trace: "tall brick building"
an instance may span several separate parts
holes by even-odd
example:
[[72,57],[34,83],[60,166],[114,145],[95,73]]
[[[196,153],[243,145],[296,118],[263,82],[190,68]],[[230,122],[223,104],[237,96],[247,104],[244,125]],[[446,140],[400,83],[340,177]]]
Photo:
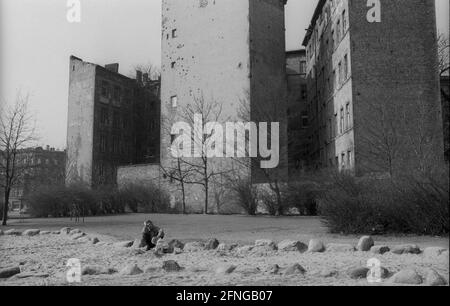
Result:
[[104,67],[86,62],[72,55],[70,62],[69,106],[68,113],[66,184],[81,181],[92,187],[116,184],[117,166],[153,162],[159,160],[159,81],[151,81],[146,74],[138,71],[136,79],[131,79],[118,73],[119,64],[111,64]]
[[306,66],[307,62],[306,57],[306,50],[302,49],[300,50],[294,50],[286,52],[286,70],[288,89],[288,107],[287,111],[288,125],[288,147],[289,179],[295,179],[295,176],[300,175],[306,168],[306,163],[308,159],[308,137],[309,117],[307,105],[307,95]]
[[320,0],[303,43],[307,50],[308,110],[310,117],[309,137],[311,141],[309,152],[309,164],[312,169],[329,167],[353,171],[358,174],[396,170],[416,164],[419,156],[429,160],[442,159],[443,143],[440,131],[442,120],[439,99],[439,80],[437,70],[437,54],[435,5],[433,0],[383,0],[370,2],[357,0]]

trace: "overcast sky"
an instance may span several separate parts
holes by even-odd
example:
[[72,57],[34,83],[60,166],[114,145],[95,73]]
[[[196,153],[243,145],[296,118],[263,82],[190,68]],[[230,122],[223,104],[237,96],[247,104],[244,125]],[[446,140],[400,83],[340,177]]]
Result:
[[[120,73],[129,75],[134,64],[150,62],[159,65],[160,61],[160,41],[161,7],[160,0],[81,0],[82,16],[81,24],[68,23],[66,17],[66,0],[0,0],[0,104],[13,101],[17,90],[30,94],[30,107],[35,114],[41,145],[49,144],[58,148],[64,148],[66,144],[69,56],[73,54],[85,60],[103,65],[109,63],[120,62]],[[298,49],[318,0],[289,0],[286,13],[287,23],[287,50]],[[449,0],[436,0],[437,5],[439,30],[448,34],[449,24]]]

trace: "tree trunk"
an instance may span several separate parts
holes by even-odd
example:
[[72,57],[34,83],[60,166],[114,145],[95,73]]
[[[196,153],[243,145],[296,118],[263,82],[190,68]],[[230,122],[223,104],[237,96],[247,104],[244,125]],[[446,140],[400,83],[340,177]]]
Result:
[[4,203],[3,208],[2,225],[5,226],[7,225],[8,213],[9,202],[10,188],[7,188],[5,192]]

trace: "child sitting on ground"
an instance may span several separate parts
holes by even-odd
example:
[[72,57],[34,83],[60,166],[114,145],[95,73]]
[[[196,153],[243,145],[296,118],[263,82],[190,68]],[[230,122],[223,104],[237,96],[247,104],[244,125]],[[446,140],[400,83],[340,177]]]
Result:
[[144,222],[144,227],[142,231],[142,238],[141,242],[140,247],[146,247],[147,252],[155,247],[159,239],[163,239],[164,237],[164,231],[158,227],[153,224],[149,219],[148,221]]

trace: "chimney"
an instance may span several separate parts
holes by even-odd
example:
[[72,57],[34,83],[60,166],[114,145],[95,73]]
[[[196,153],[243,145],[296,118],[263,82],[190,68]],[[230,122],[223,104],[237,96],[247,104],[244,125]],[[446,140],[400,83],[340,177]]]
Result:
[[118,73],[119,69],[119,64],[117,63],[112,63],[114,64],[109,64],[105,65],[105,68],[110,71],[116,73]]
[[143,75],[141,71],[139,70],[137,70],[136,73],[136,81],[140,84],[142,84],[143,79]]

